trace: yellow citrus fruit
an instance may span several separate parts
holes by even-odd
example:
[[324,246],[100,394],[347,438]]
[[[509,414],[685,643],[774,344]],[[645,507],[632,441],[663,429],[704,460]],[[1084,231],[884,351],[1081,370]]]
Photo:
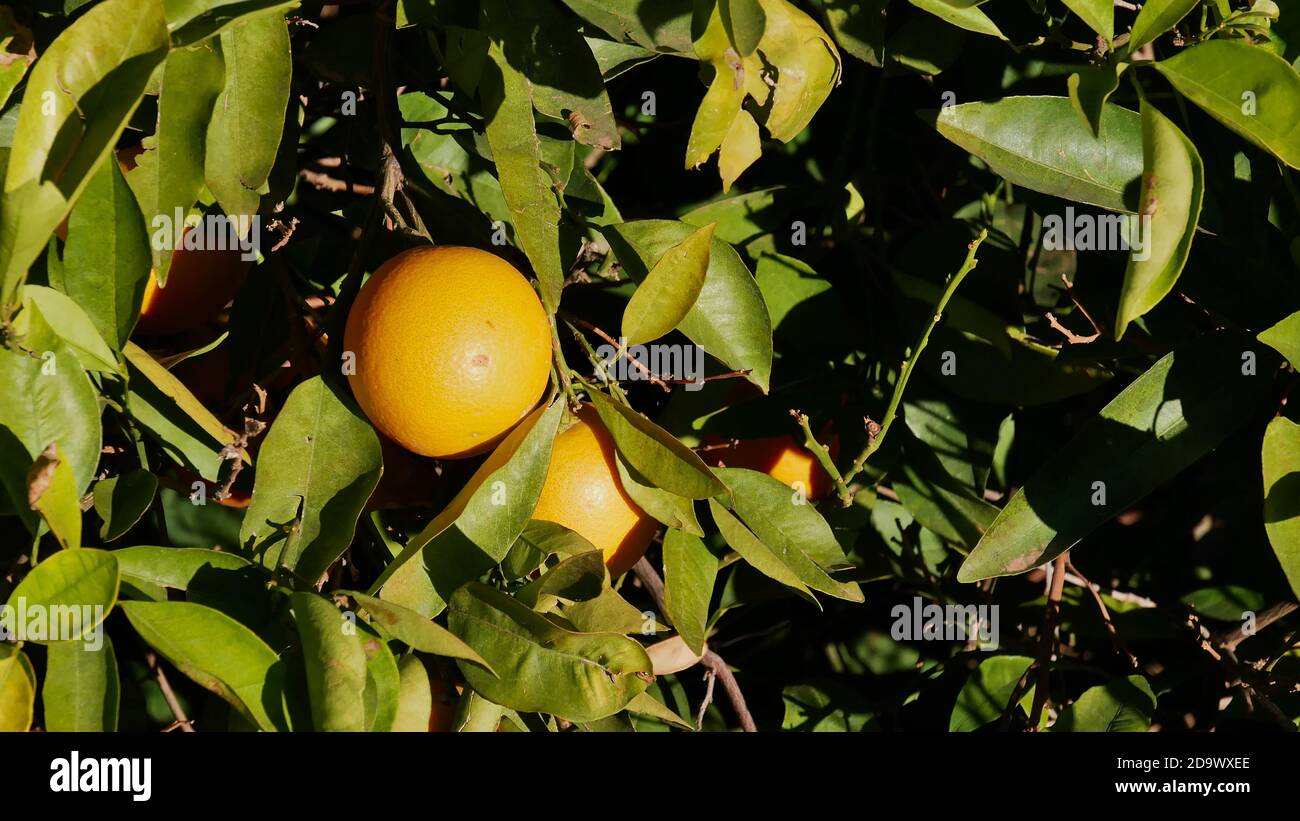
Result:
[[618,476],[613,440],[591,406],[583,406],[574,425],[559,434],[555,441],[547,476],[533,518],[557,523],[578,533],[602,550],[611,575],[615,577],[630,569],[645,553],[658,527],[658,523],[639,508],[626,493]]
[[347,319],[343,347],[355,355],[355,373],[349,376],[354,395],[371,421],[387,436],[417,454],[442,458],[460,458],[480,453],[494,445],[529,412],[544,391],[550,372],[551,344],[548,321],[538,297],[522,274],[498,256],[473,248],[444,246],[408,250],[385,262],[362,287]]
[[[789,486],[802,488],[806,497],[812,499],[818,498],[830,490],[831,480],[814,455],[790,435],[742,440],[720,447],[711,448],[700,454],[708,464],[737,468],[746,468],[767,474]],[[838,439],[833,437],[828,446],[832,459],[837,455]]]

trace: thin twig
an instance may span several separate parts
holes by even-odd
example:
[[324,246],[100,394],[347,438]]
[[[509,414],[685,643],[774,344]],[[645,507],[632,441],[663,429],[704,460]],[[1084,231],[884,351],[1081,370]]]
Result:
[[146,662],[149,668],[153,673],[166,702],[182,732],[196,732],[192,725],[192,720],[188,718],[175,693],[155,653],[149,650],[146,654]]
[[1212,639],[1218,644],[1229,651],[1235,651],[1238,645],[1273,623],[1285,617],[1300,608],[1300,602],[1292,601],[1287,601],[1272,606],[1264,611],[1255,620],[1249,633],[1245,624],[1241,625],[1234,629],[1216,634]]
[[852,504],[852,494],[848,485],[863,469],[868,460],[882,445],[896,418],[908,381],[928,342],[932,330],[942,319],[946,306],[964,279],[978,264],[976,253],[988,234],[987,229],[982,229],[979,234],[968,246],[968,252],[963,264],[948,282],[944,292],[935,308],[931,321],[925,325],[916,344],[902,368],[878,433],[871,435],[871,426],[875,423],[868,419],[868,442],[837,485],[841,502],[846,507]]
[[1108,609],[1100,593],[1099,587],[1090,581],[1071,563],[1067,562],[1066,568],[1083,582],[1083,586],[1088,590],[1097,606],[1108,633],[1117,652],[1126,657],[1133,670],[1139,667],[1138,659],[1129,649],[1119,634]]
[[790,414],[799,424],[805,436],[805,447],[813,453],[823,469],[838,487],[844,484],[844,480],[834,463],[828,447],[820,443],[812,432],[809,417],[796,409],[791,409]]
[[1059,556],[1052,565],[1052,575],[1040,641],[1037,662],[1037,682],[1030,721],[1030,732],[1037,732],[1040,724],[1043,710],[1048,700],[1050,681],[1051,660],[1054,654],[1056,642],[1056,630],[1064,584],[1068,551]]

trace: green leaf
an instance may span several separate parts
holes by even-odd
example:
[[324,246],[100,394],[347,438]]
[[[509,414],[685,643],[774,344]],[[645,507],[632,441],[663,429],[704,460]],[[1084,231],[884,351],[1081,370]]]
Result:
[[621,635],[604,633],[582,634],[565,630],[523,604],[487,586],[473,582],[457,590],[449,602],[449,627],[502,674],[498,679],[472,663],[459,665],[469,685],[492,701],[520,711],[547,713],[576,722],[593,721],[619,712],[648,685],[652,663],[639,643]]
[[1199,4],[1200,0],[1148,0],[1142,6],[1132,29],[1128,47],[1130,53],[1140,48],[1175,26],[1194,8]]
[[1162,358],[1087,422],[1074,439],[1050,457],[1008,503],[960,568],[958,580],[964,582],[1024,572],[1055,558],[1108,519],[1119,514],[1209,452],[1253,414],[1267,390],[1268,380],[1254,371],[1243,375],[1244,361],[1264,354],[1251,348],[1251,340],[1231,334],[1204,335]]
[[659,338],[674,330],[690,312],[702,290],[709,265],[714,226],[710,224],[697,230],[665,252],[640,282],[624,310],[621,328],[626,345],[641,345]]
[[174,46],[182,47],[191,45],[222,31],[235,24],[247,15],[275,8],[282,13],[298,5],[298,0],[164,0],[168,25]]
[[[1182,131],[1152,105],[1143,100],[1142,109],[1145,165],[1140,200],[1140,215],[1129,222],[1129,243],[1132,247],[1122,289],[1114,333],[1116,341],[1121,339],[1129,323],[1150,311],[1172,290],[1189,256],[1199,217],[1204,193],[1204,167],[1195,147]],[[1140,234],[1142,243],[1135,241]]]
[[76,491],[79,495],[88,487],[99,462],[102,433],[99,404],[94,387],[72,349],[56,335],[34,303],[30,303],[21,316],[26,317],[25,330],[21,331],[21,349],[0,349],[0,425],[9,430],[26,451],[29,465],[53,442],[57,441],[67,457],[75,478]]
[[692,0],[564,0],[565,4],[583,19],[602,30],[618,42],[634,43],[652,51],[666,53],[692,54],[691,36]]
[[1103,685],[1089,688],[1074,702],[1064,709],[1051,729],[1055,732],[1147,732],[1150,728],[1156,704],[1156,698],[1145,678],[1135,674],[1124,679],[1114,679]]
[[651,636],[668,631],[667,627],[658,622],[653,612],[639,610],[606,584],[598,596],[584,601],[578,601],[567,604],[562,608],[561,614],[574,628],[583,633],[612,633]]
[[911,4],[963,30],[994,37],[1006,41],[1007,37],[988,16],[988,15],[975,5],[961,6],[941,0],[909,0]]
[[696,454],[672,435],[639,413],[599,392],[591,392],[590,399],[604,425],[613,439],[619,454],[652,485],[688,499],[703,499],[725,491],[725,487]]
[[1136,212],[1143,159],[1140,114],[1109,104],[1102,107],[1099,138],[1078,118],[1068,97],[1027,96],[946,107],[931,117],[943,136],[983,160],[995,172],[1012,183],[1040,192],[1117,211]]
[[856,583],[835,581],[828,572],[850,566],[842,548],[828,525],[812,504],[781,482],[764,473],[740,468],[716,468],[716,472],[731,491],[733,510],[763,543],[803,582],[810,588],[844,600],[862,602],[863,594]]
[[284,670],[275,653],[249,629],[223,613],[205,606],[184,602],[147,602],[123,601],[119,605],[143,640],[194,682],[222,698],[262,730],[287,730],[283,707]]
[[47,668],[42,690],[46,730],[52,732],[115,732],[118,727],[120,688],[118,668],[112,644],[108,637],[104,635],[102,645],[94,648],[82,642],[64,642],[50,645],[47,652]]
[[251,565],[246,558],[231,553],[203,548],[184,548],[145,546],[137,546],[115,550],[111,553],[117,560],[122,578],[135,583],[144,583],[185,591],[197,577],[242,571]]
[[1264,435],[1262,453],[1264,499],[1264,524],[1270,542],[1292,590],[1300,596],[1300,425],[1280,416],[1270,422]]
[[1258,334],[1258,339],[1282,354],[1293,366],[1300,366],[1300,310]]
[[396,716],[392,728],[394,732],[428,732],[433,709],[432,692],[427,671],[419,658],[412,654],[402,657],[398,662],[400,681]]
[[241,526],[240,542],[246,552],[268,569],[284,565],[312,584],[322,576],[352,541],[357,519],[378,482],[383,468],[378,436],[362,415],[319,376],[295,386],[261,445],[252,499]]
[[151,505],[158,486],[157,478],[148,471],[137,469],[116,477],[101,480],[94,485],[94,509],[101,519],[100,538],[105,542],[117,540],[135,525]]
[[46,250],[47,241],[87,185],[98,166],[108,158],[118,138],[142,98],[151,75],[165,57],[169,44],[162,6],[157,0],[102,0],[67,27],[46,48],[29,75],[12,140],[0,209],[0,305],[11,304],[28,267]]
[[0,642],[0,733],[28,732],[33,718],[36,687],[36,678],[31,662],[23,651],[11,644]]
[[152,264],[160,281],[165,282],[172,258],[177,208],[184,217],[198,199],[205,185],[204,169],[209,125],[225,82],[226,69],[218,40],[210,40],[189,48],[175,48],[169,53],[161,74],[156,133],[146,140],[146,150],[136,158],[136,167],[126,177],[136,194],[147,225],[154,229],[171,225],[168,242],[151,243]]
[[[959,693],[950,717],[949,732],[967,732],[975,730],[999,718],[1005,710],[1019,680],[1032,663],[1034,659],[1018,656],[993,656],[983,660],[969,678]],[[1032,684],[1026,692],[1032,693]]]
[[364,694],[364,731],[369,732],[390,732],[398,714],[401,684],[397,661],[385,642],[364,623],[358,623],[356,627],[357,635],[366,659],[366,680]]
[[935,454],[919,442],[912,440],[907,443],[905,460],[897,474],[892,477],[891,486],[899,496],[900,503],[925,527],[968,550],[974,547],[998,515],[998,509],[976,495],[973,489],[962,484],[945,471]]
[[[25,304],[36,307],[43,318],[74,354],[85,369],[120,376],[125,375],[125,370],[119,362],[117,357],[101,335],[95,324],[78,302],[62,292],[49,287],[28,284],[23,286],[22,293]],[[16,324],[22,328],[24,318],[20,315]]]
[[620,148],[619,133],[598,64],[586,42],[553,0],[536,0],[527,4],[511,3],[506,0],[485,0],[482,13],[488,22],[482,30],[503,43],[505,58],[528,77],[534,108],[541,114],[566,122],[577,142],[609,150]]
[[482,666],[495,675],[490,666],[470,647],[444,628],[414,611],[389,602],[354,591],[340,590],[334,594],[348,595],[356,600],[358,606],[367,611],[385,632],[415,650],[449,658],[462,659]]
[[649,693],[645,691],[638,694],[629,702],[626,708],[628,712],[650,717],[671,725],[687,730],[694,731],[695,727]]
[[1063,0],[1066,6],[1070,8],[1083,22],[1109,42],[1114,38],[1114,7],[1113,0]]
[[1105,106],[1109,98],[1118,87],[1120,76],[1129,64],[1125,63],[1107,63],[1087,68],[1070,75],[1067,81],[1067,86],[1071,103],[1077,113],[1090,128],[1094,137],[1100,137],[1100,119]]
[[663,551],[665,605],[672,623],[688,646],[697,655],[703,653],[707,634],[709,609],[719,562],[700,538],[671,527],[664,538]]
[[882,67],[884,62],[887,0],[817,0],[827,25],[839,47],[853,56],[875,67]]
[[82,512],[80,508],[80,495],[77,491],[73,474],[65,453],[55,441],[37,458],[27,473],[27,501],[30,509],[37,511],[63,548],[79,548],[82,542]]
[[638,472],[628,464],[623,456],[616,454],[616,464],[621,484],[628,495],[642,510],[663,524],[680,529],[698,536],[705,535],[696,518],[693,500],[653,486]]
[[862,698],[851,690],[830,685],[797,684],[785,687],[782,693],[785,709],[782,725],[782,730],[804,732],[861,732],[879,729],[874,715],[863,702]]
[[502,569],[507,579],[515,579],[531,574],[552,554],[575,555],[592,551],[596,549],[590,542],[579,534],[559,524],[542,520],[530,520],[502,562]]
[[[17,608],[20,602],[29,610],[41,609],[51,616],[46,637],[28,636],[29,640],[41,642],[79,641],[93,633],[117,601],[119,578],[117,562],[111,553],[100,550],[83,548],[62,550],[43,560],[14,588],[9,600],[10,606]],[[59,622],[56,626],[54,617],[57,613]]]
[[135,325],[150,273],[150,250],[149,237],[139,208],[117,161],[104,162],[90,180],[68,219],[68,231],[61,275],[55,285],[87,312],[99,336],[116,350],[121,350]]
[[[207,129],[204,172],[207,185],[226,214],[233,217],[250,216],[257,212],[261,194],[267,190],[267,181],[275,160],[282,134],[292,75],[292,64],[287,24],[282,11],[274,10],[247,16],[220,33],[219,43],[225,69],[224,87],[216,100]],[[240,236],[247,236],[247,230],[240,224]]]
[[533,91],[531,82],[507,57],[516,48],[507,20],[498,19],[504,10],[484,4],[481,28],[492,37],[479,86],[486,126],[486,137],[491,149],[502,191],[514,223],[514,234],[539,280],[542,300],[548,312],[553,314],[559,303],[565,275],[559,244],[560,204],[550,176],[542,166],[543,157],[533,112]]
[[[503,561],[531,518],[544,482],[564,403],[557,401],[537,409],[507,436],[445,509],[416,536],[388,566],[371,588],[371,594],[382,588],[382,598],[416,611],[429,619],[440,613],[452,591]],[[421,561],[410,560],[420,554]]]
[[784,559],[760,540],[738,519],[714,499],[709,499],[709,507],[715,523],[727,544],[749,564],[765,575],[794,590],[820,608],[820,604],[797,573],[786,563]]
[[[734,370],[748,370],[747,379],[766,392],[771,372],[772,354],[771,325],[761,292],[749,270],[731,245],[715,237],[712,243],[705,280],[698,297],[677,328],[706,352]],[[642,220],[609,226],[604,233],[625,272],[638,283],[644,280],[651,268],[666,252],[696,231],[695,226],[671,220]]]
[[762,3],[758,0],[718,0],[722,22],[732,46],[742,56],[748,56],[755,51],[764,33],[766,18]]
[[543,570],[540,576],[513,593],[516,599],[540,612],[549,612],[561,601],[567,602],[590,601],[609,588],[609,575],[600,550],[593,550],[563,559],[550,568]]
[[216,481],[223,459],[220,454],[223,448],[233,442],[235,437],[190,391],[182,382],[145,351],[129,341],[122,350],[128,365],[129,392],[127,409],[132,417],[156,442],[170,458],[210,481]]
[[1234,40],[1214,39],[1183,50],[1172,57],[1155,63],[1154,67],[1183,95],[1232,130],[1294,168],[1300,168],[1300,76],[1290,64],[1266,49]]
[[349,626],[344,614],[330,601],[314,593],[298,592],[290,596],[291,607],[301,642],[311,706],[314,730],[331,732],[364,730],[366,676],[367,662],[361,639],[354,625]]

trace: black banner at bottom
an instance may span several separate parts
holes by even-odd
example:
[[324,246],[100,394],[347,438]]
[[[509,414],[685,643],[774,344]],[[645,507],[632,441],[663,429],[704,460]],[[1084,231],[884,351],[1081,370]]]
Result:
[[602,783],[615,791],[679,790],[694,782],[727,802],[771,796],[815,802],[893,799],[963,806],[998,794],[1016,802],[1042,800],[1066,805],[1085,798],[1090,806],[1195,799],[1208,804],[1282,798],[1295,792],[1296,735],[1119,735],[797,735],[564,734],[329,736],[182,733],[115,735],[35,734],[0,736],[18,792],[48,808],[102,806],[146,808],[188,806],[214,810],[286,802],[305,808],[375,807],[392,787],[408,794],[412,788],[448,798],[502,795],[503,788],[521,799],[529,789],[585,792]]

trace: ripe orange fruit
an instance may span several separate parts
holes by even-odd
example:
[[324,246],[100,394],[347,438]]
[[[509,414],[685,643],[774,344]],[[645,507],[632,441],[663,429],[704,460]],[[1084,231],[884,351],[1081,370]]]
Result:
[[630,569],[645,553],[658,527],[658,523],[639,508],[626,493],[618,476],[613,441],[592,406],[584,406],[574,424],[556,437],[546,480],[532,518],[554,522],[580,534],[602,551],[611,576],[616,577]]
[[537,296],[521,272],[495,255],[468,247],[442,246],[410,249],[385,262],[362,287],[347,319],[344,348],[355,355],[355,373],[348,378],[359,405],[383,433],[414,453],[441,458],[461,458],[481,453],[494,445],[538,403],[550,373],[551,343],[548,319]]
[[[791,435],[741,440],[724,446],[703,451],[700,455],[707,464],[749,469],[764,473],[793,488],[801,487],[808,499],[818,498],[831,490],[831,480],[814,455]],[[838,453],[838,437],[833,437],[828,445],[832,458]]]

